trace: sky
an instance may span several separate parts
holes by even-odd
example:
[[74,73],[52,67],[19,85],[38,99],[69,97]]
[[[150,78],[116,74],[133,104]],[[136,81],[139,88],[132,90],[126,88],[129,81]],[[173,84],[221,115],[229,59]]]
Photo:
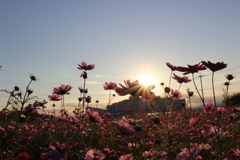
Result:
[[[171,71],[166,65],[166,61],[176,66],[184,66],[196,64],[202,61],[223,62],[228,64],[227,68],[215,73],[215,88],[218,98],[218,102],[222,100],[225,78],[226,73],[236,75],[230,86],[230,94],[240,91],[240,66],[239,62],[240,56],[240,34],[239,30],[240,26],[240,1],[236,0],[227,1],[223,0],[216,1],[212,0],[191,1],[187,0],[175,0],[163,1],[155,0],[145,1],[141,0],[121,1],[104,0],[100,1],[96,0],[86,1],[73,0],[69,1],[61,0],[42,1],[12,0],[1,0],[0,5],[0,64],[2,68],[0,72],[0,89],[12,90],[15,85],[19,86],[23,91],[29,82],[29,75],[33,74],[38,80],[32,83],[30,88],[34,90],[33,96],[38,96],[38,101],[47,100],[49,109],[52,105],[47,96],[52,94],[54,87],[58,87],[62,84],[71,85],[73,88],[65,98],[65,104],[70,108],[78,105],[79,87],[83,86],[83,79],[79,77],[83,71],[76,69],[83,60],[88,64],[95,64],[95,69],[88,72],[87,87],[89,91],[88,95],[92,97],[92,106],[96,105],[95,100],[99,101],[98,106],[105,108],[108,102],[108,96],[109,92],[104,90],[102,85],[106,82],[124,83],[124,80],[135,80],[145,73],[151,75],[154,79],[156,87],[153,91],[159,96],[163,96],[162,82],[168,85]],[[201,72],[203,79],[204,93],[208,101],[212,100],[211,71],[207,70]],[[196,93],[193,83],[190,82],[182,85],[180,90],[183,94],[185,99],[187,87]],[[0,91],[0,106],[5,106],[8,98],[8,94]],[[128,96],[120,96],[116,95],[111,102],[114,103],[124,99],[128,99]],[[172,79],[171,88],[178,90],[179,84]],[[195,74],[197,85],[200,86],[199,74]],[[199,100],[195,93],[196,107]],[[177,75],[182,76],[181,72],[176,72]]]

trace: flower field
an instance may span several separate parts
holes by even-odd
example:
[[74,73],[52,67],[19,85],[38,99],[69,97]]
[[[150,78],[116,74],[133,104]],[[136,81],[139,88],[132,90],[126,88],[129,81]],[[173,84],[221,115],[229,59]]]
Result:
[[[142,110],[135,110],[134,100],[140,97],[146,101],[152,106],[158,109],[154,102],[155,95],[153,91],[154,85],[144,86],[140,82],[127,80],[122,84],[117,85],[115,82],[107,82],[103,85],[103,89],[109,90],[109,105],[111,102],[113,93],[120,95],[118,96],[130,95],[133,97],[132,104],[129,108],[129,112],[124,111],[116,114],[110,114],[107,111],[101,114],[89,107],[91,99],[86,88],[86,83],[88,76],[88,71],[95,69],[95,65],[84,63],[78,64],[78,69],[83,71],[80,77],[84,79],[83,87],[79,87],[80,98],[78,98],[79,102],[73,113],[69,113],[65,108],[64,99],[64,95],[69,94],[72,88],[70,85],[63,85],[53,88],[53,92],[48,96],[50,101],[52,101],[52,114],[44,112],[46,101],[36,101],[33,103],[28,103],[34,100],[33,91],[29,87],[37,79],[34,75],[30,75],[30,80],[24,92],[18,86],[14,86],[12,90],[0,90],[9,94],[9,99],[6,105],[0,112],[0,156],[2,160],[42,160],[40,159],[52,160],[157,160],[240,160],[240,107],[236,105],[229,105],[228,99],[228,93],[229,85],[234,78],[230,73],[226,75],[227,82],[222,105],[220,106],[216,103],[214,85],[214,75],[219,70],[226,68],[228,65],[222,62],[213,63],[209,61],[203,61],[198,64],[186,67],[174,66],[170,63],[166,63],[171,70],[170,81],[168,85],[161,83],[165,94],[167,113],[162,113],[161,111],[148,113]],[[195,83],[194,74],[206,69],[212,70],[212,78],[213,102],[206,102],[197,85]],[[195,93],[200,99],[202,103],[203,109],[194,112],[191,107],[191,98]],[[195,90],[188,90],[188,97],[182,97],[180,87],[186,83],[194,83]],[[186,98],[187,104],[181,104],[181,111],[176,111],[172,110],[172,103],[182,98]],[[56,113],[55,108],[55,101],[61,101],[61,109],[60,113]],[[171,88],[171,80],[176,80],[179,85],[179,89]],[[176,75],[182,72],[184,76]],[[192,80],[187,75],[192,74]],[[42,111],[41,115],[38,110]]]

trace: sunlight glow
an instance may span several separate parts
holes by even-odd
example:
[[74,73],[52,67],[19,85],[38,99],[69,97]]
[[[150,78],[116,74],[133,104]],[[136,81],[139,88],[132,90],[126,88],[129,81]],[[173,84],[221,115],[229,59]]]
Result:
[[156,80],[150,75],[146,74],[144,74],[138,77],[138,81],[142,84],[146,86],[151,85],[155,85],[156,84]]

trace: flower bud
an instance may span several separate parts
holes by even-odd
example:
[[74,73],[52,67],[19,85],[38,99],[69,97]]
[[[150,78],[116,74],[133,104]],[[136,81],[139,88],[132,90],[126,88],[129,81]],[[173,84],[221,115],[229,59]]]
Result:
[[165,87],[164,89],[165,93],[170,93],[170,89],[171,90],[169,87]]
[[231,74],[228,74],[225,76],[228,81],[229,79],[229,81],[234,79],[236,77]]
[[20,90],[18,86],[14,86],[14,89],[15,91],[19,91]]

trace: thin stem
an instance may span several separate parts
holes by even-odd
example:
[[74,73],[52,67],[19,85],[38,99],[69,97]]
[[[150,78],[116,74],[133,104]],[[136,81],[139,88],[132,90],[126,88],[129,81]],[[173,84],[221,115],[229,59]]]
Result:
[[212,72],[212,84],[213,94],[215,106],[216,109],[216,99],[215,95],[214,82],[214,72]]
[[178,91],[180,91],[181,85],[181,83],[180,83]]
[[171,82],[173,71],[171,71],[169,83],[169,87],[170,89]]
[[200,94],[195,82],[194,75],[192,72],[192,79],[196,90],[203,104],[204,107],[205,105],[204,101],[201,95]]
[[202,95],[203,103],[205,101],[204,98],[204,94],[202,82],[202,77],[200,73],[200,79],[201,87]]

